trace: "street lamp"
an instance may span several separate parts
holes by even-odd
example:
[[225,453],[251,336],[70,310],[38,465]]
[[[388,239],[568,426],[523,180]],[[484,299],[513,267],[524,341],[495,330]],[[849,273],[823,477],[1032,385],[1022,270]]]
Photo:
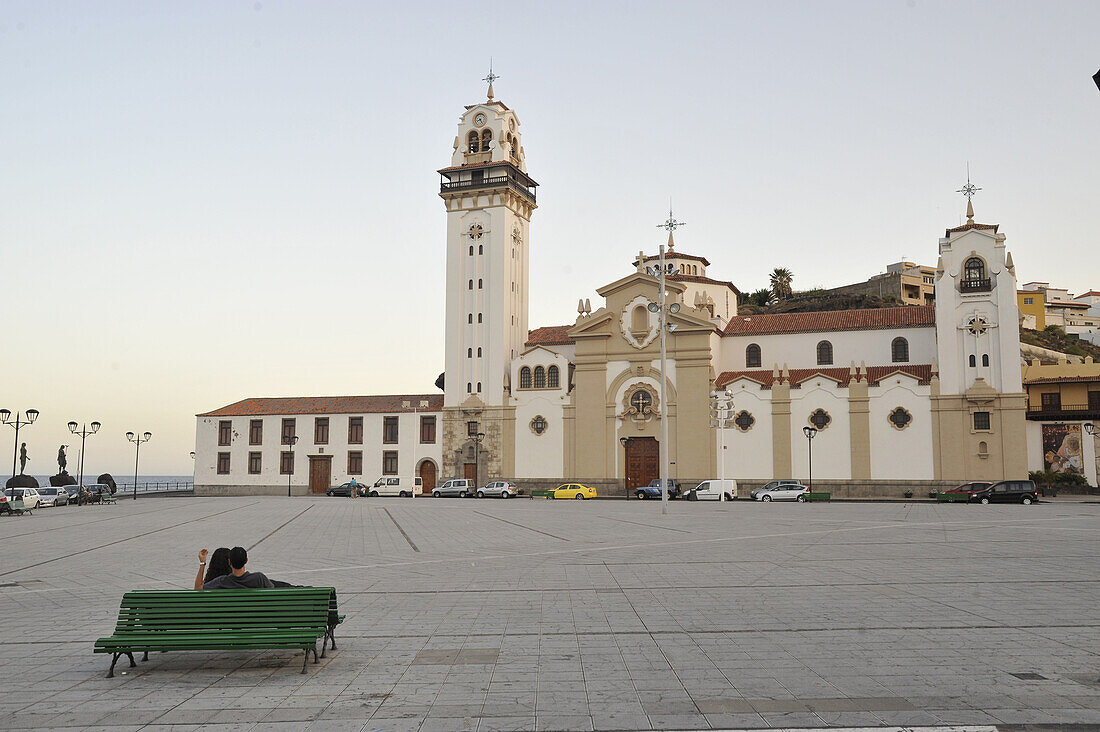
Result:
[[1092,423],[1083,423],[1083,427],[1086,433],[1091,436],[1096,434],[1096,426]]
[[[79,465],[79,478],[77,494],[78,498],[78,505],[82,505],[83,493],[83,474],[84,464],[85,442],[88,435],[95,434],[101,427],[101,423],[97,421],[90,422],[90,430],[87,425],[81,426],[75,421],[70,421],[67,425],[72,434],[80,436],[82,440]],[[76,429],[80,427],[79,431]]]
[[294,470],[294,455],[293,450],[299,439],[298,435],[284,436],[284,442],[289,445],[290,459],[287,472],[288,478],[288,497],[291,497],[291,481]]
[[[659,292],[658,302],[649,302],[647,308],[650,312],[658,314],[661,372],[660,391],[661,435],[660,445],[661,465],[662,514],[667,514],[668,482],[668,428],[666,386],[667,379],[666,352],[666,332],[674,332],[676,324],[666,323],[667,315],[679,312],[680,304],[676,302],[666,305],[666,275],[671,274],[673,265],[665,265],[665,244],[659,247],[659,266],[646,266],[646,273],[658,278]],[[674,221],[670,216],[669,222]],[[670,242],[672,236],[670,229]]]
[[133,432],[126,432],[127,439],[135,444],[136,448],[135,455],[135,469],[134,480],[133,499],[136,500],[137,496],[138,464],[140,449],[140,445],[144,442],[148,442],[151,438],[151,433],[147,431],[141,435],[137,435]]
[[719,501],[725,501],[724,464],[724,431],[733,417],[734,406],[733,401],[733,394],[728,389],[723,391],[712,391],[710,395],[711,401],[711,426],[717,428],[719,436],[719,455],[718,459],[720,490]]
[[803,426],[803,431],[808,441],[808,474],[809,472],[808,484],[809,492],[812,492],[812,441],[818,431],[817,429],[811,426]]
[[414,499],[416,496],[416,479],[417,475],[416,446],[422,436],[420,431],[421,429],[418,418],[418,409],[428,409],[429,404],[427,400],[421,398],[416,405],[413,405],[410,400],[402,400],[402,409],[412,409],[414,416],[414,431],[412,445],[412,467],[413,473],[411,485],[411,494]]
[[17,411],[15,421],[10,421],[11,414],[10,410],[4,409],[0,409],[0,423],[12,426],[15,430],[15,442],[13,448],[13,457],[12,478],[16,476],[15,469],[19,446],[19,439],[18,437],[20,428],[34,423],[39,415],[39,411],[35,409],[26,410],[24,420]]
[[485,433],[481,432],[478,432],[474,434],[475,440],[475,477],[474,481],[475,485],[473,487],[476,494],[478,487],[480,468],[480,440],[485,437]]

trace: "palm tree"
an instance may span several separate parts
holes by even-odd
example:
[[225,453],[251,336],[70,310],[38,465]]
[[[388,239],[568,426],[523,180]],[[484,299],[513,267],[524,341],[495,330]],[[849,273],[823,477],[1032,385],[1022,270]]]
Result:
[[769,276],[770,279],[771,289],[777,300],[781,300],[791,296],[792,292],[791,284],[793,277],[792,272],[785,268],[776,268]]
[[772,295],[772,291],[766,288],[762,288],[751,293],[747,297],[747,301],[751,304],[761,307],[767,307],[771,301]]

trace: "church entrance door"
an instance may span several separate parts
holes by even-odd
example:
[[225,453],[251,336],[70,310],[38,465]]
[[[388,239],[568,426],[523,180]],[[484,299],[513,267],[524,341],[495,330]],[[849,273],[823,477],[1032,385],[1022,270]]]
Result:
[[311,493],[325,493],[331,485],[331,473],[332,455],[311,456],[309,458],[309,484]]
[[625,448],[626,488],[628,493],[632,493],[636,488],[648,485],[651,481],[660,477],[659,458],[659,444],[655,438],[649,437],[636,437],[628,440]]
[[422,482],[422,494],[431,494],[436,485],[437,473],[436,466],[431,460],[423,460],[420,465],[419,472]]
[[477,484],[477,465],[474,463],[464,463],[464,478],[472,480],[476,490]]

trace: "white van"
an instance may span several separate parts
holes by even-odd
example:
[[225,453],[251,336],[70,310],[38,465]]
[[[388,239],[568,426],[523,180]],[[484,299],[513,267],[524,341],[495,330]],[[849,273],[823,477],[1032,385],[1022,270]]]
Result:
[[422,487],[422,481],[421,477],[415,477],[415,489],[410,489],[410,476],[382,476],[366,491],[365,495],[374,496],[397,496],[404,497],[413,495],[413,490],[419,493]]
[[690,490],[686,496],[687,500],[721,500],[724,496],[724,500],[734,500],[737,496],[737,485],[736,480],[732,479],[717,480],[704,480],[694,488]]

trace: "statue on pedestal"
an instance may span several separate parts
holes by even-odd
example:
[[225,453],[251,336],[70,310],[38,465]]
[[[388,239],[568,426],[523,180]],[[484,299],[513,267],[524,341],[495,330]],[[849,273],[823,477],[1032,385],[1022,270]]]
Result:
[[57,460],[59,467],[58,474],[66,474],[67,460],[65,452],[67,446],[63,444],[59,447]]
[[20,475],[23,475],[25,472],[25,467],[28,460],[27,450],[26,448],[26,444],[24,441],[21,445],[19,457],[20,471]]

